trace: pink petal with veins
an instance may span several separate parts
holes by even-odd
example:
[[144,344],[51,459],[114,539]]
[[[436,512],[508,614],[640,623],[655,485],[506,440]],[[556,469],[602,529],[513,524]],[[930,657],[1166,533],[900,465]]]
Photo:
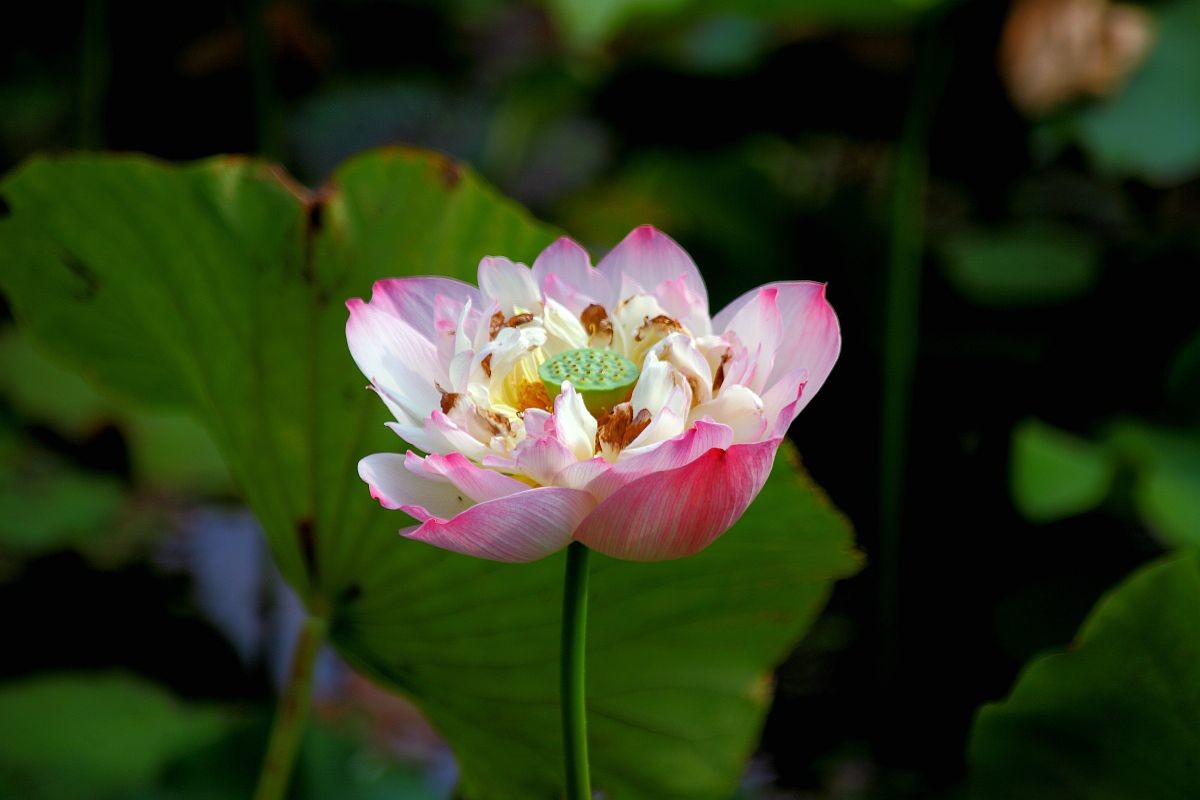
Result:
[[787,380],[803,369],[809,371],[803,395],[794,411],[798,414],[823,385],[839,355],[841,343],[839,323],[836,314],[826,298],[826,284],[804,281],[772,283],[744,294],[716,315],[714,319],[714,330],[721,333],[727,330],[740,310],[757,298],[760,292],[770,289],[777,290],[776,304],[779,311],[783,333],[783,345],[777,351],[772,372],[766,383],[768,393],[779,380]]
[[690,304],[707,316],[708,310],[708,298],[705,284],[693,260],[673,239],[649,225],[643,225],[630,233],[597,265],[597,269],[608,277],[610,283],[616,286],[640,286],[645,292],[651,292],[665,282],[681,279],[693,299]]
[[589,547],[612,557],[640,561],[666,560],[688,556],[700,551],[722,534],[738,519],[761,489],[770,471],[780,438],[750,444],[734,445],[724,450],[715,447],[685,466],[644,476],[631,482],[600,503],[575,531],[575,538]]
[[538,487],[475,505],[449,519],[430,518],[418,526],[400,531],[403,535],[445,549],[475,557],[504,562],[526,562],[543,558],[566,546],[571,541],[571,533],[595,506],[595,500],[587,493],[579,490],[557,487]]

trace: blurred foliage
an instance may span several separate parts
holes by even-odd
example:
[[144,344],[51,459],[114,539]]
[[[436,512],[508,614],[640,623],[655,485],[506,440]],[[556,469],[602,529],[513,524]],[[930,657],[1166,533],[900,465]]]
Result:
[[[1200,430],[1156,427],[1137,421],[1122,421],[1111,425],[1099,443],[1092,443],[1036,420],[1028,420],[1013,431],[1012,482],[1015,505],[1031,521],[1046,522],[1077,515],[1097,507],[1115,487],[1128,492],[1128,501],[1146,526],[1170,548],[1200,545]],[[1119,469],[1129,473],[1130,482],[1113,482]]]
[[746,3],[727,0],[563,0],[546,0],[546,4],[567,42],[578,50],[587,51],[604,44],[624,27],[636,23],[658,23],[681,19],[694,20],[721,14],[768,21],[774,24],[788,24],[818,27],[845,26],[861,27],[894,25],[910,22],[918,15],[946,2],[946,0],[750,0]]
[[1069,797],[1190,799],[1200,794],[1197,735],[1200,725],[1200,558],[1193,550],[1144,567],[1103,598],[1084,625],[1070,650],[1039,657],[1024,669],[1009,699],[983,707],[977,717],[969,746],[973,772],[971,797],[980,800],[1024,798],[1031,800]]
[[129,676],[47,675],[0,687],[0,795],[33,799],[64,800],[111,796],[150,782],[175,758],[215,741],[228,727],[229,719],[215,709],[185,706],[156,686]]
[[[470,278],[480,248],[527,258],[553,234],[444,161],[391,153],[339,164],[368,147],[405,142],[451,154],[589,246],[606,248],[635,224],[656,222],[689,247],[718,299],[771,279],[827,278],[846,333],[844,356],[818,404],[795,425],[807,464],[858,524],[868,553],[877,553],[878,367],[890,332],[880,311],[896,145],[923,47],[954,51],[945,98],[932,117],[925,213],[930,244],[921,292],[910,450],[905,471],[898,661],[879,678],[881,627],[874,571],[840,585],[822,628],[841,631],[826,648],[810,640],[784,665],[745,797],[955,797],[970,710],[1008,691],[1021,660],[1067,640],[1100,592],[1156,553],[1200,542],[1200,340],[1193,300],[1200,228],[1200,2],[1171,0],[1144,6],[1155,21],[1153,50],[1135,74],[1032,123],[1008,102],[997,79],[995,46],[1009,6],[913,0],[656,0],[412,2],[268,2],[264,42],[247,41],[238,4],[13,6],[0,59],[0,157],[7,167],[33,152],[103,144],[178,159],[252,149],[283,132],[289,169],[319,192],[307,193],[256,162],[223,161],[176,171],[129,160],[79,199],[64,189],[78,163],[33,164],[0,189],[0,275],[19,325],[0,328],[0,596],[19,612],[1,670],[9,682],[30,670],[131,664],[172,685],[237,698],[218,738],[155,766],[136,798],[247,796],[266,732],[259,703],[271,684],[259,649],[282,657],[296,598],[281,599],[252,524],[231,509],[192,509],[242,488],[251,498],[291,579],[332,609],[340,648],[383,683],[416,695],[463,755],[468,793],[494,772],[522,799],[556,777],[551,659],[558,567],[474,567],[397,542],[395,518],[371,509],[351,471],[358,454],[396,446],[343,349],[341,301],[384,275],[441,269]],[[835,577],[852,571],[844,524],[780,463],[763,499],[709,557],[664,567],[598,564],[594,666],[598,759],[620,770],[604,787],[709,797],[741,770],[768,700],[767,672],[804,631]],[[1125,668],[1115,657],[1166,630],[1184,650],[1197,640],[1166,605],[1192,603],[1162,572],[1180,575],[1174,560],[1140,589],[1140,628],[1109,633],[1108,608],[1125,606],[1137,576],[1098,611],[1078,650],[1035,661],[1010,701],[985,712],[973,746],[982,796],[1060,796],[1041,764],[1059,763],[1089,795],[1141,800],[1162,784],[1122,784],[1145,740],[1175,752],[1149,725],[1175,711],[1144,691],[1165,651]],[[428,797],[418,777],[354,736],[319,728],[310,736],[294,786],[296,797]],[[190,587],[158,572],[165,551],[186,542]],[[1145,715],[1117,716],[1123,679]],[[267,63],[267,76],[254,97],[249,65]],[[12,266],[27,247],[34,255],[13,287]],[[18,183],[45,204],[30,212]],[[46,768],[69,775],[69,758]]]
[[1124,87],[1112,97],[1068,112],[1066,118],[1052,123],[1079,143],[1102,171],[1119,176],[1132,176],[1156,183],[1175,183],[1197,174],[1200,169],[1200,47],[1200,0],[1177,0],[1153,7],[1156,13],[1154,28],[1157,40],[1147,60]]
[[1011,478],[1015,505],[1029,519],[1036,522],[1048,522],[1089,511],[1101,503],[1107,495],[1116,472],[1115,464],[1103,448],[1035,419],[1029,419],[1014,428]]
[[18,415],[29,422],[46,425],[74,440],[80,440],[109,424],[119,426],[129,447],[134,479],[138,486],[151,490],[214,496],[227,495],[232,489],[229,473],[209,435],[191,418],[178,412],[141,410],[100,394],[77,373],[65,368],[44,355],[14,328],[0,329],[0,392]]
[[[0,794],[25,800],[212,800],[252,796],[268,727],[266,715],[214,705],[184,702],[146,680],[127,675],[74,673],[45,675],[0,687]],[[290,796],[294,800],[438,800],[441,796],[417,770],[371,750],[348,727],[317,724],[306,735]]]
[[942,245],[942,255],[948,278],[967,298],[984,305],[1019,305],[1061,302],[1083,294],[1094,284],[1100,267],[1098,243],[1086,235],[1066,228],[1039,223],[1025,223],[1002,229],[962,232],[948,236]]
[[[29,330],[107,387],[140,400],[190,408],[208,426],[263,524],[281,570],[316,614],[331,615],[332,639],[354,664],[414,697],[455,749],[468,797],[526,797],[552,792],[558,784],[557,631],[561,558],[507,567],[458,556],[396,538],[397,518],[367,500],[351,466],[363,453],[399,447],[382,423],[387,413],[363,385],[344,348],[342,298],[366,293],[377,276],[439,272],[469,279],[481,253],[505,253],[529,259],[553,234],[444,157],[397,149],[360,157],[338,171],[333,193],[319,198],[299,192],[273,166],[227,158],[178,169],[137,158],[84,158],[30,163],[2,185],[13,215],[0,226],[0,281]],[[767,704],[766,673],[801,636],[826,598],[832,580],[857,570],[847,525],[783,457],[760,501],[719,545],[690,560],[650,565],[603,560],[594,567],[591,634],[594,779],[617,797],[722,797],[734,786]]]

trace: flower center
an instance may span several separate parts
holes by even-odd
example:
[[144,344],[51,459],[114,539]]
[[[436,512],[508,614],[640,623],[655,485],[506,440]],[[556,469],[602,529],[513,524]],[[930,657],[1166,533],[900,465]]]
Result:
[[586,407],[594,415],[603,414],[627,399],[638,378],[639,369],[632,361],[613,351],[588,348],[579,348],[560,353],[542,363],[537,371],[552,401],[559,394],[563,380],[569,381],[582,398]]

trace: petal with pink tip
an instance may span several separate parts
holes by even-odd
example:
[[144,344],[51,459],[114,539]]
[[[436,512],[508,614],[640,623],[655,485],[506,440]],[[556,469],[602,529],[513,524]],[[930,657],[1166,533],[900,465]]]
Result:
[[559,487],[538,487],[475,505],[450,519],[430,519],[415,527],[401,531],[402,535],[448,550],[476,557],[505,562],[526,562],[543,558],[564,547],[571,541],[572,532],[594,507],[595,501],[587,492]]
[[839,325],[836,314],[826,298],[826,284],[807,281],[773,283],[744,294],[714,317],[714,331],[724,332],[741,309],[756,298],[759,291],[770,288],[777,290],[776,302],[781,318],[783,334],[765,394],[780,380],[788,380],[802,369],[809,371],[803,394],[795,410],[797,414],[820,389],[831,371],[840,351],[841,341]]
[[598,505],[576,530],[575,537],[589,547],[612,557],[638,561],[667,560],[691,555],[703,549],[728,529],[742,514],[761,489],[769,474],[780,438],[750,444],[734,445],[724,450],[715,447],[683,467],[638,478],[614,493]]
[[582,247],[568,237],[561,237],[541,252],[534,262],[532,269],[534,280],[546,295],[560,303],[577,316],[589,305],[594,303],[603,306],[610,311],[616,300],[614,290],[606,276],[591,265],[590,257]]
[[597,269],[607,277],[612,285],[617,286],[635,284],[648,292],[653,291],[663,283],[683,278],[683,284],[692,297],[692,305],[707,316],[708,298],[705,284],[693,260],[675,241],[652,226],[644,225],[629,233],[598,265]]
[[369,305],[402,321],[431,338],[435,329],[437,309],[448,299],[454,307],[461,307],[469,302],[476,308],[480,307],[479,291],[468,283],[445,277],[423,276],[379,280],[373,286]]
[[452,517],[473,505],[475,501],[448,481],[430,476],[422,475],[410,468],[409,456],[393,453],[380,453],[367,456],[360,460],[358,470],[360,476],[369,486],[371,495],[385,508],[393,510],[401,509],[418,518],[435,517]]
[[437,351],[430,337],[433,333],[432,327],[427,334],[418,330],[383,308],[354,298],[346,302],[350,315],[346,325],[347,342],[353,358],[368,380],[377,381],[398,392],[403,392],[405,385],[404,373],[414,374],[429,386],[445,377],[438,365]]

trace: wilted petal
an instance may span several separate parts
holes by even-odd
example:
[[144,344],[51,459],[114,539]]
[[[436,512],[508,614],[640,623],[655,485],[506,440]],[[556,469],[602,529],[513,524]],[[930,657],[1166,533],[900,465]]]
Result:
[[606,276],[613,285],[636,285],[649,292],[666,282],[683,278],[684,284],[694,299],[694,306],[707,314],[708,300],[705,284],[691,257],[672,239],[652,226],[644,225],[631,232],[598,264],[597,269]]
[[585,491],[559,487],[537,487],[473,506],[449,519],[430,519],[415,527],[401,531],[406,537],[426,542],[440,548],[476,557],[505,562],[525,562],[540,559],[566,546],[570,541],[574,530],[594,506],[595,500]]
[[756,443],[730,446],[727,450],[712,449],[685,466],[636,479],[601,502],[577,529],[574,537],[589,547],[612,557],[641,561],[665,560],[691,555],[703,549],[724,532],[738,519],[761,489],[770,471],[779,438]]

